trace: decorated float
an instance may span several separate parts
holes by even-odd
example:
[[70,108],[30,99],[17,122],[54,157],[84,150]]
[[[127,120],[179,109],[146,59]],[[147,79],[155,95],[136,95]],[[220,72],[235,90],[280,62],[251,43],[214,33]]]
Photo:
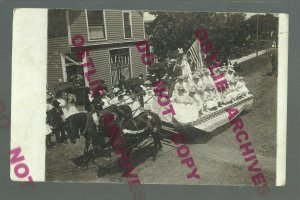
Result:
[[228,114],[227,109],[234,108],[238,110],[239,112],[238,116],[251,110],[253,102],[253,95],[248,95],[235,101],[219,107],[215,110],[206,112],[200,115],[196,105],[190,105],[178,104],[172,101],[172,105],[175,111],[175,115],[170,114],[164,115],[161,113],[169,108],[169,106],[162,107],[158,104],[156,96],[148,100],[145,105],[145,109],[149,109],[158,114],[163,122],[163,128],[168,131],[172,131],[179,130],[185,128],[192,127],[201,131],[208,132],[212,132],[218,128],[229,123]]

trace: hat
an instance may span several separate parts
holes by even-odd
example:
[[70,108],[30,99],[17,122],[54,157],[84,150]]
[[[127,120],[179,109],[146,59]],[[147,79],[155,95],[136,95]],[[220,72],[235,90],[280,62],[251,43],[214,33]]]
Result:
[[53,99],[52,105],[55,107],[59,106],[60,102],[59,102],[55,99],[54,101]]
[[190,93],[196,93],[196,88],[194,87],[193,86],[189,92]]
[[204,72],[206,74],[210,74],[210,71],[207,69],[205,69]]
[[106,95],[106,91],[102,89],[98,90],[98,92],[101,97],[105,95]]
[[126,95],[126,91],[123,90],[120,95],[120,96],[124,95],[122,96]]
[[236,71],[231,68],[230,69],[229,67],[228,72],[234,72]]
[[182,76],[178,76],[178,80],[179,79],[183,80],[185,78]]
[[47,92],[47,100],[53,99],[53,94],[51,92]]
[[113,89],[113,93],[117,93],[121,90],[117,87]]
[[170,59],[168,63],[169,64],[175,64],[176,63],[176,59]]
[[237,82],[237,78],[235,77],[234,77],[229,81],[232,83],[233,83]]
[[180,54],[184,54],[183,49],[184,48],[178,48],[178,53]]
[[197,88],[197,92],[199,92],[203,93],[206,88],[204,88],[204,90],[201,88]]
[[219,69],[219,72],[226,72],[227,70],[227,69],[222,67],[222,68]]
[[151,81],[150,80],[146,80],[144,83],[147,85],[150,85],[151,83]]
[[194,74],[193,79],[199,79],[200,78],[198,74]]
[[179,85],[178,90],[184,90],[186,89],[182,86],[180,86]]
[[209,90],[213,90],[214,88],[215,87],[210,84],[209,83],[205,89]]

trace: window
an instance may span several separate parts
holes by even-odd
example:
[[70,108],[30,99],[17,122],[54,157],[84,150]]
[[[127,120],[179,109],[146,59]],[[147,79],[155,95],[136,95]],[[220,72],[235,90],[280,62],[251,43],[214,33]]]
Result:
[[66,23],[66,10],[60,9],[49,9],[48,12],[48,38],[66,37],[68,34]]
[[123,12],[123,18],[124,32],[124,36],[125,40],[127,38],[132,38],[131,22],[131,17],[130,12]]
[[120,79],[121,76],[124,76],[126,80],[130,78],[131,78],[131,71],[130,52],[129,48],[123,48],[121,49],[114,49],[109,51],[110,57],[111,72],[112,82],[113,85],[117,84]]
[[104,14],[103,10],[87,10],[87,22],[88,28],[89,40],[94,40],[105,39],[105,29]]

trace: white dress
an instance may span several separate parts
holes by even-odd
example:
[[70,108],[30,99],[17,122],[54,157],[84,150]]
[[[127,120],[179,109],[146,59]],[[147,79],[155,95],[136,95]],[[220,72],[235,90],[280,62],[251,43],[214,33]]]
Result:
[[215,88],[215,84],[211,76],[209,74],[208,76],[204,76],[203,78],[203,82],[206,87],[208,86],[213,87]]
[[192,73],[189,63],[185,60],[183,60],[181,64],[183,66],[182,69],[182,76],[185,77],[187,76],[189,79],[190,80],[192,80]]
[[110,102],[111,105],[118,104],[119,103],[118,96],[116,96],[113,98],[112,99]]
[[245,86],[245,82],[243,81],[238,81],[236,85],[236,87],[238,90],[238,96],[247,96],[249,92],[248,88]]
[[224,103],[227,103],[233,101],[237,99],[239,93],[238,92],[236,86],[232,85],[230,85],[228,89],[226,91],[224,96],[226,97],[223,100]]
[[178,94],[178,89],[180,86],[184,87],[187,92],[188,84],[185,82],[181,83],[177,82],[174,87],[173,95],[174,94]]
[[207,90],[204,94],[204,97],[206,101],[207,108],[210,109],[218,107],[218,103],[217,103],[218,101],[214,93],[210,91],[208,92]]
[[232,82],[231,81],[234,77],[234,75],[232,74],[226,73],[225,78],[228,83]]
[[103,107],[104,109],[110,106],[111,105],[110,101],[111,102],[110,98],[106,96],[104,97],[101,98],[101,99],[104,103]]
[[[50,125],[46,123],[46,135],[49,135],[52,131],[51,126]],[[52,105],[47,103],[46,111],[50,111],[53,107]]]
[[206,87],[206,86],[203,80],[199,79],[199,81],[197,83],[193,81],[191,84],[190,89],[194,87],[197,89],[195,90],[200,90],[204,92],[204,91]]
[[123,103],[121,103],[122,105],[126,104],[129,105],[133,103],[133,100],[129,97],[131,96],[125,95],[124,96],[122,100]]
[[69,94],[68,97],[68,101],[66,105],[67,110],[66,117],[67,118],[72,115],[78,113],[79,113],[79,112],[75,105],[76,100],[76,96],[72,94]]
[[193,102],[195,102],[193,98],[192,98],[186,94],[182,94],[184,95],[176,95],[173,97],[172,98],[172,104],[174,108],[175,113],[174,117],[179,123],[184,124],[194,121],[198,118],[198,112],[197,105]]
[[134,100],[131,105],[130,103],[129,105],[134,115],[132,116],[134,117],[138,116],[141,112],[140,107],[140,102],[138,100]]

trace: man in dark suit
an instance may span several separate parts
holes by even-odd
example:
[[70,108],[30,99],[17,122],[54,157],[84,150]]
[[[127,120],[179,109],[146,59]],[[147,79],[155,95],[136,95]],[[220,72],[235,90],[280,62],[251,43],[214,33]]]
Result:
[[63,124],[62,116],[63,114],[62,108],[60,107],[59,106],[60,103],[56,100],[53,100],[52,104],[53,106],[53,108],[49,111],[52,117],[52,122],[51,126],[53,127],[53,131],[56,137],[56,142],[59,143],[63,143],[61,142],[67,143],[67,140],[64,129]]

